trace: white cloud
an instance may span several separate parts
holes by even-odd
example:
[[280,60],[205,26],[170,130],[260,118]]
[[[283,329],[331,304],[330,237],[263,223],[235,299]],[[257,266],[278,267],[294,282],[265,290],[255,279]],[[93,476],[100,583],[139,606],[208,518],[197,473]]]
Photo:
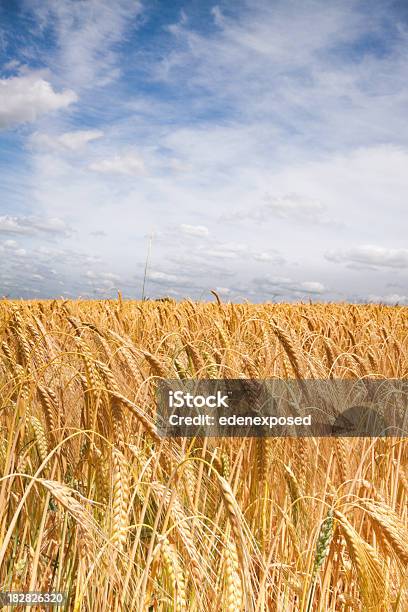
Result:
[[44,218],[3,215],[0,218],[0,233],[13,234],[23,234],[32,235],[41,233],[52,234],[59,234],[68,235],[71,230],[63,220],[55,217],[49,218]]
[[[298,112],[306,109],[303,94],[313,99],[317,92],[313,85],[313,69],[324,64],[323,50],[333,45],[353,41],[359,31],[364,31],[364,17],[350,5],[305,1],[304,3],[262,2],[244,3],[244,9],[240,15],[222,16],[220,11],[215,13],[217,28],[216,33],[202,34],[190,29],[188,21],[182,20],[172,28],[175,38],[175,50],[164,58],[157,72],[157,77],[168,81],[184,78],[186,88],[200,88],[202,94],[218,95],[224,100],[238,104],[245,117],[252,116],[254,109],[262,113],[268,112],[278,118],[290,116],[294,107]],[[309,101],[308,118],[313,118],[315,109]]]
[[18,246],[18,243],[14,240],[7,240],[3,242],[3,246],[7,249],[15,250]]
[[85,274],[86,277],[92,280],[96,280],[101,281],[101,280],[110,282],[110,283],[114,281],[120,281],[120,277],[118,275],[111,272],[88,270]]
[[20,64],[19,60],[15,59],[12,59],[4,64],[3,66],[3,70],[12,72],[17,70],[19,68]]
[[191,165],[186,162],[179,159],[173,158],[169,159],[165,165],[166,168],[166,166],[170,169],[176,172],[188,172],[192,170],[192,169]]
[[254,255],[254,259],[258,261],[262,261],[267,262],[273,261],[273,256],[270,254],[266,252],[262,252]]
[[192,236],[203,237],[208,236],[209,232],[208,228],[204,226],[200,225],[194,226],[186,224],[181,224],[180,227],[180,231],[184,234],[190,235]]
[[100,138],[103,136],[103,131],[99,130],[76,130],[78,131],[66,132],[59,135],[55,135],[35,132],[30,139],[30,143],[36,147],[47,149],[76,151],[84,148],[88,143]]
[[216,287],[216,292],[221,294],[223,295],[227,295],[231,293],[230,289],[226,287]]
[[258,251],[256,247],[256,239],[254,244],[250,244],[242,242],[223,242],[216,236],[206,242],[205,246],[199,244],[196,249],[189,251],[191,257],[197,257],[206,260],[210,257],[215,259],[224,260],[236,260],[247,262],[251,260],[277,265],[281,265],[285,263],[284,258],[276,251]]
[[326,211],[326,207],[318,200],[309,200],[297,194],[290,194],[280,197],[275,197],[267,196],[267,203],[265,204],[264,211],[267,215],[271,214],[283,219],[302,221],[320,222],[324,221],[324,215]]
[[177,275],[165,273],[160,271],[151,271],[148,275],[148,280],[150,281],[161,283],[165,282],[172,283],[178,283],[183,281],[185,279],[183,279]]
[[47,113],[68,107],[72,103],[77,101],[78,97],[72,90],[65,90],[59,93],[55,91],[50,83],[36,73],[32,73],[0,80],[0,128],[7,128],[19,123],[33,122],[43,115]]
[[105,279],[100,281],[103,286],[108,288],[112,288],[116,285],[115,284],[111,279]]
[[337,263],[345,263],[354,264],[376,268],[380,267],[389,268],[408,268],[408,249],[393,249],[370,245],[363,245],[361,246],[352,248],[345,251],[335,250],[327,252],[325,256],[327,260]]
[[263,199],[265,203],[258,205],[252,205],[250,209],[244,210],[240,210],[224,215],[224,221],[254,221],[263,223],[274,217],[292,222],[319,224],[327,224],[332,223],[327,214],[327,208],[321,201],[305,197],[295,193],[290,193],[279,196],[266,195]]
[[99,160],[94,162],[89,165],[90,169],[96,172],[130,175],[142,175],[146,173],[146,169],[144,161],[139,155],[133,154],[125,154],[123,155],[116,155],[112,158]]
[[321,295],[328,291],[322,282],[314,281],[297,281],[288,277],[279,277],[267,276],[269,277],[258,278],[254,280],[254,284],[258,293],[263,293],[270,294],[274,296],[301,296],[306,294],[315,295]]
[[27,251],[23,248],[21,248],[17,241],[13,240],[4,240],[0,245],[0,251],[2,252],[7,251],[7,257],[10,258],[15,257],[19,258],[27,256]]
[[368,301],[374,303],[380,303],[390,305],[400,304],[401,305],[408,305],[408,296],[396,294],[381,295],[383,296],[375,295],[368,295]]
[[109,0],[92,0],[84,2],[73,2],[69,0],[30,0],[29,6],[42,30],[51,27],[56,37],[58,50],[51,60],[56,73],[63,75],[65,80],[77,89],[102,87],[116,79],[120,73],[120,62],[114,46],[124,40],[127,28],[133,28],[137,17],[141,12],[141,3],[137,0],[117,0],[113,3]]
[[282,260],[277,254],[273,254],[266,252],[262,252],[260,253],[256,253],[252,256],[256,261],[265,262],[275,262],[277,263],[282,261]]
[[319,282],[307,281],[305,282],[301,282],[298,288],[298,290],[306,293],[312,293],[320,294],[324,292],[325,288],[323,284]]
[[221,259],[225,259],[229,260],[230,259],[237,259],[240,253],[235,250],[229,249],[224,249],[210,248],[212,249],[208,249],[205,253],[205,256],[214,257],[212,258]]

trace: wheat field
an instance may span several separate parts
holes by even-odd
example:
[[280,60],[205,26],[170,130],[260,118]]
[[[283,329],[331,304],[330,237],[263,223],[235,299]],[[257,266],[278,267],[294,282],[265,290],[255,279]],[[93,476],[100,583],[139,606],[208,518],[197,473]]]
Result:
[[408,373],[408,308],[377,305],[323,304],[239,304],[160,301],[122,301],[120,294],[117,301],[1,301],[0,311],[0,590],[61,591],[67,593],[67,611],[187,610],[211,612],[264,611],[404,611],[408,609],[408,450],[406,438],[308,438],[162,439],[155,429],[155,390],[158,378],[406,378]]

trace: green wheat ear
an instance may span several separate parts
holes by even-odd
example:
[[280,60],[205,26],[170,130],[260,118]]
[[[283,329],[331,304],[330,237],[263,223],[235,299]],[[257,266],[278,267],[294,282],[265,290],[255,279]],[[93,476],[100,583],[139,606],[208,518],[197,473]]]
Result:
[[326,517],[323,521],[321,526],[317,543],[314,563],[313,570],[313,575],[314,577],[322,566],[330,548],[330,544],[333,536],[334,521],[333,516],[333,510],[330,508]]
[[312,573],[311,583],[306,611],[309,612],[312,608],[317,579],[317,575],[322,566],[327,555],[330,549],[330,545],[333,537],[334,529],[333,509],[331,507],[321,525],[317,542],[315,556]]

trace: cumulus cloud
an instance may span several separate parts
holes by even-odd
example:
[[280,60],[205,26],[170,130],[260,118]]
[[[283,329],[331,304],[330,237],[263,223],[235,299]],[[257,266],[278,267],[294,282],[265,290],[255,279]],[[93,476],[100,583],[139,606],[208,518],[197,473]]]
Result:
[[27,252],[24,248],[21,248],[18,242],[14,240],[6,240],[0,243],[0,252],[7,252],[7,257],[14,256],[20,258],[26,256]]
[[63,220],[56,217],[54,218],[39,218],[28,216],[18,216],[2,215],[0,218],[0,234],[21,234],[32,235],[42,233],[58,235],[69,235],[72,231]]
[[46,149],[76,151],[84,148],[89,143],[103,136],[103,130],[75,130],[77,131],[67,132],[57,135],[36,132],[31,136],[30,141],[31,145],[42,149]]
[[123,155],[116,155],[110,158],[98,160],[90,164],[89,168],[95,172],[112,174],[137,175],[142,175],[146,173],[146,169],[144,161],[139,155],[133,154],[125,154]]
[[4,248],[14,250],[18,245],[18,243],[14,240],[7,240],[2,243],[2,244]]
[[19,123],[33,122],[43,115],[50,112],[65,108],[79,99],[74,91],[67,89],[60,92],[55,91],[50,82],[46,81],[43,77],[35,73],[31,73],[4,79],[0,79],[0,128],[8,128]]
[[[76,296],[81,295],[90,297],[95,294],[98,287],[110,295],[121,282],[118,273],[103,270],[104,262],[100,261],[94,254],[57,246],[37,246],[35,241],[24,236],[26,248],[22,249],[19,244],[20,240],[8,239],[0,242],[0,284],[6,286],[9,294],[14,296],[29,297],[31,290],[34,294],[38,289],[43,297],[61,296],[61,286],[65,287],[65,295]],[[89,274],[84,273],[85,269]]]
[[326,259],[332,262],[339,263],[344,263],[372,268],[392,268],[401,269],[408,268],[408,249],[397,249],[387,248],[371,245],[363,245],[361,246],[352,248],[344,251],[338,250],[334,250],[330,251],[325,254]]

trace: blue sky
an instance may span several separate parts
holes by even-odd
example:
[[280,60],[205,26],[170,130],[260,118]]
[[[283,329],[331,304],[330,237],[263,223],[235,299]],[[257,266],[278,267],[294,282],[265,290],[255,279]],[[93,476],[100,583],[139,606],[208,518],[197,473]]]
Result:
[[149,239],[151,246],[146,295],[209,299],[209,289],[216,289],[227,300],[346,300],[408,303],[407,195],[408,191],[408,10],[404,2],[372,2],[304,0],[234,2],[106,0],[0,0],[0,294],[25,297],[111,297],[120,289],[125,296],[140,298]]

